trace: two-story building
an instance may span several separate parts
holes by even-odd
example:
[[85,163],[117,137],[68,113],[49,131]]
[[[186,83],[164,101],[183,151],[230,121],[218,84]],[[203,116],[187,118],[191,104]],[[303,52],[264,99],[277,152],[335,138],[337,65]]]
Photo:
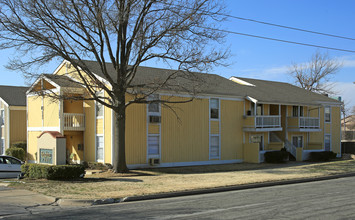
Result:
[[[262,162],[264,152],[271,150],[279,150],[284,146],[299,160],[305,160],[310,151],[331,150],[340,155],[340,103],[327,97],[306,91],[300,88],[284,83],[232,77],[231,81],[215,74],[197,74],[200,83],[196,90],[197,94],[190,103],[170,104],[170,109],[158,103],[147,104],[133,104],[128,107],[126,113],[126,155],[128,167],[175,166],[217,164],[243,162]],[[64,61],[53,74],[42,75],[27,92],[28,125],[28,150],[31,162],[38,162],[38,138],[44,132],[49,131],[58,132],[65,137],[67,155],[77,162],[87,161],[113,163],[114,147],[115,118],[112,110],[99,104],[92,100],[54,100],[45,96],[39,96],[38,91],[75,96],[87,97],[88,93],[80,83],[75,83],[78,79],[76,72],[68,62]],[[136,82],[145,82],[162,78],[168,75],[170,70],[146,67],[139,67],[135,78]],[[154,98],[181,101],[190,99],[192,96],[176,87],[175,91],[163,89],[157,91]],[[85,61],[90,70],[100,78],[105,78],[96,62]],[[184,79],[175,79],[177,84],[187,86],[191,83]],[[107,64],[107,68],[114,74],[113,65]],[[132,94],[126,93],[127,101],[131,98]]]
[[29,87],[8,86],[0,86],[0,138],[0,155],[5,154],[6,149],[8,149],[13,143],[18,142],[26,142],[26,137],[27,133],[26,128],[26,92]]

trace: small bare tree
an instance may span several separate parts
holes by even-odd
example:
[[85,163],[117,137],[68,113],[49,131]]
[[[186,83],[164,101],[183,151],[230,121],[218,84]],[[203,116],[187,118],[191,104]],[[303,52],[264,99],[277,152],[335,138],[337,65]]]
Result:
[[[177,76],[192,80],[197,79],[193,71],[207,71],[215,65],[222,64],[228,54],[226,50],[218,45],[223,41],[224,35],[215,30],[224,18],[220,16],[223,6],[219,0],[51,0],[0,0],[0,49],[15,48],[20,54],[19,58],[14,58],[9,65],[12,69],[21,70],[28,76],[37,76],[32,67],[41,66],[55,58],[59,58],[69,61],[77,71],[82,83],[86,88],[92,99],[115,111],[116,121],[114,168],[115,172],[127,172],[125,152],[125,128],[126,108],[133,103],[151,103],[158,102],[163,103],[169,101],[147,99],[147,97],[162,88],[182,88],[182,84],[175,84]],[[184,71],[170,72],[162,79],[151,82],[137,84],[133,83],[136,77],[138,67],[143,63],[152,60],[159,60]],[[90,69],[84,59],[94,60],[98,63],[107,83],[102,82]],[[132,100],[126,100],[125,95],[128,91],[135,95]],[[108,93],[108,98],[98,94],[98,90]],[[187,92],[193,94],[195,90],[190,86]],[[110,73],[108,69],[115,69]]]
[[332,75],[336,74],[342,66],[342,65],[338,60],[330,58],[327,53],[322,54],[318,51],[312,55],[310,62],[299,64],[292,64],[289,68],[289,73],[295,80],[295,84],[307,90],[323,94],[334,94],[333,85],[329,81]]

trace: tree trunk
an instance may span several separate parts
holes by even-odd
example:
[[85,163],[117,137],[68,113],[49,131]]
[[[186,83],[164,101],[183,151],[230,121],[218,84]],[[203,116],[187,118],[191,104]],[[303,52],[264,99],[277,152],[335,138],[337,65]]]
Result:
[[120,97],[120,106],[116,112],[115,110],[115,121],[116,119],[115,128],[116,128],[115,133],[115,145],[114,150],[115,148],[114,155],[115,153],[114,160],[114,171],[117,173],[125,173],[129,171],[126,164],[125,145],[125,120],[126,114],[125,103],[125,99],[124,95]]

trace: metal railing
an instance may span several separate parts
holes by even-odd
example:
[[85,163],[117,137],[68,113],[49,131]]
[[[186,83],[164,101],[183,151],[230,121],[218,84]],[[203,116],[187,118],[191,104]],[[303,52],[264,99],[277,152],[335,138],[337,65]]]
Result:
[[85,130],[85,116],[84,114],[74,113],[64,113],[64,130],[81,131]]
[[295,146],[290,142],[287,140],[285,140],[284,145],[284,146],[288,152],[290,152],[296,159],[297,151],[296,146]]
[[258,128],[270,128],[281,127],[281,116],[279,115],[276,116],[272,115],[273,116],[267,115],[269,116],[255,116],[255,126]]
[[315,129],[320,128],[320,121],[318,117],[300,117],[299,120],[299,127],[302,128],[313,128]]

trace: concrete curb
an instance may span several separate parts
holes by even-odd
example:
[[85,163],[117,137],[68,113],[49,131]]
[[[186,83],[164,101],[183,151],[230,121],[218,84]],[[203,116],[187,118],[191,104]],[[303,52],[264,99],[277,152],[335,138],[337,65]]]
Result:
[[279,181],[260,183],[249,184],[243,185],[237,185],[231,186],[202,189],[186,191],[166,193],[154,194],[152,195],[136,196],[121,198],[111,198],[99,200],[86,200],[64,199],[60,199],[56,202],[62,206],[87,206],[127,202],[139,201],[157,199],[177,197],[202,194],[222,192],[250,189],[265,187],[278,186],[291,184],[304,183],[318,181],[335,179],[347,177],[351,177],[355,176],[355,172],[353,173],[341,174],[328,176],[307,178],[303,179],[299,179]]

